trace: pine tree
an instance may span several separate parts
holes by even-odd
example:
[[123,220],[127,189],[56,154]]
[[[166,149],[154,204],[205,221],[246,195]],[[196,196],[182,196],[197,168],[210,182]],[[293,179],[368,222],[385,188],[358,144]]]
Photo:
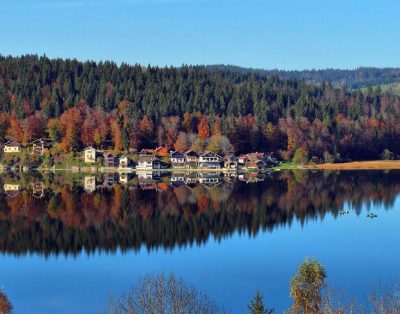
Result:
[[264,303],[263,302],[263,297],[260,292],[257,292],[255,296],[251,301],[248,307],[250,311],[250,314],[271,314],[274,312],[274,308],[269,309],[265,307]]

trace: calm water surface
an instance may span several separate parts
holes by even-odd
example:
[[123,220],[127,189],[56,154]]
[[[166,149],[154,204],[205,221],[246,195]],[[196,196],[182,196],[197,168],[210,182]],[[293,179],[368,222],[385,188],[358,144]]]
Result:
[[[335,172],[282,172],[265,175],[224,178],[212,173],[201,176],[178,174],[172,176],[141,174],[129,178],[108,175],[100,177],[66,176],[1,176],[3,189],[0,196],[0,286],[5,289],[15,308],[15,313],[99,313],[104,307],[110,294],[119,295],[129,289],[141,275],[151,272],[172,271],[208,294],[216,302],[234,313],[245,313],[250,299],[258,289],[264,294],[265,302],[280,312],[290,306],[289,282],[298,264],[306,257],[318,258],[327,268],[329,283],[361,302],[365,301],[374,283],[400,275],[400,172]],[[339,215],[341,208],[350,210],[349,215]],[[366,217],[371,211],[379,216],[373,219]]]

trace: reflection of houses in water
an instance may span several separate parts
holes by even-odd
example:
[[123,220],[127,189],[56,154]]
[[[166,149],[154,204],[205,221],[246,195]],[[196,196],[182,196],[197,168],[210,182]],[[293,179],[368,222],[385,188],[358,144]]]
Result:
[[112,187],[116,182],[116,174],[114,173],[105,173],[103,177],[103,186],[106,187]]
[[251,172],[249,173],[243,173],[238,175],[238,180],[243,182],[250,183],[254,183],[261,182],[265,180],[265,174],[257,172]]
[[127,173],[119,173],[119,182],[123,184],[126,184],[131,180],[132,176],[131,174]]
[[137,171],[138,181],[139,185],[142,189],[143,190],[155,190],[156,188],[156,183],[159,181],[160,177],[160,173],[151,171]]
[[89,193],[91,193],[95,191],[96,189],[96,177],[94,176],[85,176],[84,179],[84,190]]
[[6,195],[6,196],[10,197],[14,197],[18,195],[21,191],[21,185],[17,184],[4,184],[3,188]]
[[221,182],[221,176],[219,172],[203,172],[198,174],[198,182],[204,186],[209,187],[213,187],[219,185]]
[[43,182],[37,182],[32,184],[32,193],[33,197],[41,199],[39,198],[41,198],[45,196],[45,187]]
[[171,186],[175,187],[175,188],[179,187],[183,185],[185,185],[185,178],[186,176],[184,172],[173,172],[171,175],[170,182]]

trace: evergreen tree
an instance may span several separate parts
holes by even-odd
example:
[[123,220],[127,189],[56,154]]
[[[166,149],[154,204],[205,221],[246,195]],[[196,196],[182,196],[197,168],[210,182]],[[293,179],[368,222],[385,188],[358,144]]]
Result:
[[248,306],[249,310],[250,310],[250,314],[271,314],[274,312],[274,308],[270,309],[266,308],[263,302],[263,297],[260,292],[257,292],[254,298],[253,298]]

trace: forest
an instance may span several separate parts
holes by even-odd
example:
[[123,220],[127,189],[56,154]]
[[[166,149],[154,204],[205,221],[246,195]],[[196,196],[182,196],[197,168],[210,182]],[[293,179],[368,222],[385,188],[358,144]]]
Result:
[[303,160],[337,161],[352,160],[393,159],[400,155],[400,97],[381,91],[379,87],[355,90],[336,86],[328,82],[314,85],[302,80],[228,68],[200,66],[160,67],[123,64],[119,65],[108,61],[103,62],[51,59],[44,56],[27,55],[19,57],[0,56],[0,143],[12,138],[26,144],[39,137],[48,137],[58,144],[62,152],[79,151],[87,145],[118,151],[148,147],[163,146],[172,150],[184,151],[190,148],[200,151],[208,147],[230,147],[237,153],[252,151],[263,151],[274,152],[284,160],[290,160],[297,154]]
[[352,70],[340,69],[306,70],[267,70],[247,68],[243,68],[235,66],[219,65],[213,65],[209,68],[218,68],[222,70],[229,70],[243,72],[241,73],[251,72],[266,76],[277,75],[284,78],[303,79],[309,83],[318,84],[325,82],[330,82],[335,86],[344,86],[353,89],[367,87],[370,85],[382,85],[400,82],[400,68],[384,68],[364,67],[360,67]]

